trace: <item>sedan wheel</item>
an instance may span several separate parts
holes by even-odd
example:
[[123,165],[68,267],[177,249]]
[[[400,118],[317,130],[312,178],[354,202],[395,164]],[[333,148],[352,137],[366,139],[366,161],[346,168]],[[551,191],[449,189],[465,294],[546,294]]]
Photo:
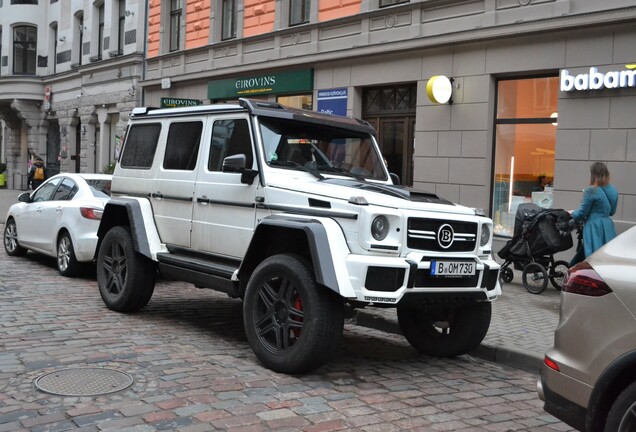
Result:
[[6,253],[11,256],[22,256],[26,254],[27,250],[18,244],[18,237],[17,228],[14,219],[9,219],[5,225],[4,234],[4,245]]
[[78,274],[80,269],[80,264],[76,259],[72,242],[69,234],[66,232],[60,235],[57,246],[57,266],[60,273],[64,276],[74,276]]

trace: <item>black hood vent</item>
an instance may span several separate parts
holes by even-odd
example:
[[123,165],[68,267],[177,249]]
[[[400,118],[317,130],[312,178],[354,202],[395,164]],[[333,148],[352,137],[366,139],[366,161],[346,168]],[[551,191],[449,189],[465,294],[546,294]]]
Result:
[[324,183],[333,184],[371,192],[379,193],[410,201],[450,205],[455,204],[434,194],[429,192],[417,191],[411,188],[401,186],[381,184],[345,179],[328,178],[322,181]]

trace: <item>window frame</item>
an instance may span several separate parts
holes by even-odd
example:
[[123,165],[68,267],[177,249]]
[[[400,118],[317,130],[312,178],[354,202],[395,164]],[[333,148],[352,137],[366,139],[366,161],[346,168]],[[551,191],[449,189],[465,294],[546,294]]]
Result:
[[[28,25],[18,25],[13,28],[13,75],[35,75],[37,70],[37,34],[38,30],[36,26]],[[19,62],[17,61],[18,55],[17,56],[18,45],[26,45],[21,48],[23,57],[20,62],[23,70],[19,72],[16,68]],[[24,29],[26,40],[22,41],[17,38],[17,34],[20,29]],[[35,41],[28,41],[28,34],[26,34],[29,29],[35,33]],[[32,71],[30,70],[29,59],[29,51],[32,47]]]
[[181,49],[181,31],[183,16],[183,0],[170,0],[170,6],[168,20],[169,20],[168,33],[168,51],[171,52],[177,51]]
[[[237,0],[221,0],[221,40],[225,40],[234,39],[237,37]],[[228,12],[227,5],[231,6]]]
[[[310,22],[311,12],[311,0],[289,0],[289,26],[291,27],[300,25],[305,24]],[[295,22],[295,12],[299,10],[299,17],[298,15],[299,20]]]

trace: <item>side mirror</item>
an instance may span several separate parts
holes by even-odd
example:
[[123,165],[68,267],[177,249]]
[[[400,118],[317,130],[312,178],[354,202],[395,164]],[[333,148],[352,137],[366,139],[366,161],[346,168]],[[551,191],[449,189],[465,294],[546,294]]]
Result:
[[394,185],[400,185],[400,178],[397,174],[393,173],[389,173],[390,175],[390,177]]
[[222,172],[239,172],[243,169],[245,169],[246,163],[246,158],[245,154],[235,154],[224,158],[222,166]]
[[246,163],[246,154],[237,154],[226,157],[223,161],[222,168],[222,172],[235,172],[241,174],[241,183],[251,185],[259,172],[245,167]]
[[18,201],[20,202],[29,203],[31,202],[30,197],[30,192],[22,192],[18,197]]

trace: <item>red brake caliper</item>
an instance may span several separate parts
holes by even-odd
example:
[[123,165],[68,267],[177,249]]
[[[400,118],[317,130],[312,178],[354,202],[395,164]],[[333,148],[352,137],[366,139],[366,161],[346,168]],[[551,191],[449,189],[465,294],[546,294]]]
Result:
[[[294,308],[300,311],[302,311],[303,310],[300,295],[296,295],[296,297],[294,301]],[[296,339],[300,336],[302,329],[300,328],[293,328],[292,330]],[[302,322],[302,318],[294,316],[292,319],[299,322]]]

